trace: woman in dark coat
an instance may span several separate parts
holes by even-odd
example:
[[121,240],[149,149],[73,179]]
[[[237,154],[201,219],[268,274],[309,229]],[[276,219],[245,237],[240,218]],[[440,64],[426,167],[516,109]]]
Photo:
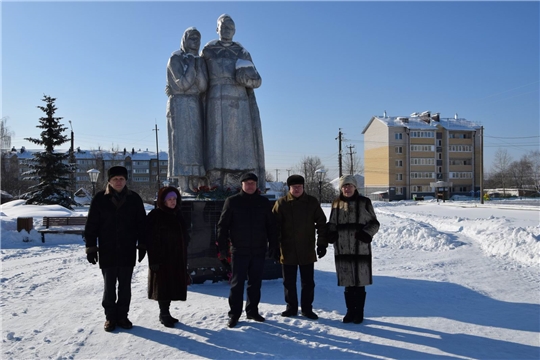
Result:
[[351,174],[340,178],[340,196],[333,201],[328,226],[328,241],[334,244],[335,265],[338,278],[338,286],[345,286],[344,294],[347,310],[342,322],[347,323],[353,322],[358,324],[364,320],[364,308],[366,296],[365,285],[372,285],[372,261],[371,242],[374,235],[378,232],[380,225],[377,219],[370,199],[360,195],[356,189],[357,185],[356,180]]
[[187,288],[189,284],[187,270],[187,247],[189,239],[185,223],[180,210],[181,195],[175,187],[164,187],[158,192],[157,207],[150,212],[146,219],[147,243],[149,267],[148,284],[148,295],[149,299],[157,300],[160,308],[159,320],[165,327],[173,327],[178,320],[172,317],[169,311],[171,301],[185,301],[187,297]]

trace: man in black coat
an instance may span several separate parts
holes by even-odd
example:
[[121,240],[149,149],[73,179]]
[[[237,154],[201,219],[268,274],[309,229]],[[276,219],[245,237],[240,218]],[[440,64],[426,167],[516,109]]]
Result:
[[252,173],[246,173],[241,178],[242,188],[241,192],[226,199],[217,228],[217,240],[221,257],[226,258],[230,239],[231,245],[231,267],[232,273],[229,300],[230,309],[228,327],[232,328],[236,326],[241,315],[243,304],[244,283],[247,279],[247,289],[246,314],[248,318],[262,323],[265,319],[259,314],[258,305],[260,301],[265,258],[268,248],[275,249],[277,237],[275,221],[269,200],[257,192],[258,177]]
[[[105,311],[106,321],[104,327],[105,331],[113,331],[117,325],[125,329],[132,329],[132,324],[128,318],[131,296],[131,280],[134,267],[136,263],[137,247],[139,251],[139,263],[147,253],[144,238],[145,230],[144,226],[146,214],[141,196],[127,188],[126,184],[128,175],[126,167],[114,166],[108,170],[108,182],[105,190],[96,194],[92,200],[85,229],[86,252],[88,261],[92,264],[98,263],[104,279],[104,290],[102,302]],[[118,282],[118,297],[115,289]]]

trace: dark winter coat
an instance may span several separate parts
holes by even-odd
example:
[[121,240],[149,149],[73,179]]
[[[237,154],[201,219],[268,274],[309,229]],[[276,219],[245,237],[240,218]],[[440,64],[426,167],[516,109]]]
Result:
[[267,198],[256,193],[251,195],[241,191],[242,192],[229,197],[225,200],[220,219],[217,226],[217,240],[220,251],[226,251],[228,248],[228,242],[231,241],[231,253],[236,253],[240,255],[245,255],[264,256],[268,249],[269,244],[271,248],[275,247],[277,239],[276,226],[274,217],[271,211],[271,203]]
[[[178,300],[185,301],[187,297],[188,276],[187,269],[187,249],[189,238],[185,222],[180,210],[180,195],[177,189],[170,187],[161,189],[158,195],[157,208],[151,211],[146,219],[148,258],[149,265],[148,280],[148,298],[155,300]],[[177,192],[177,205],[175,209],[168,208],[164,202],[164,196],[171,191]],[[158,265],[157,272],[151,269]]]
[[136,247],[145,248],[144,227],[146,213],[142,199],[138,194],[125,187],[122,192],[118,193],[108,185],[106,190],[98,192],[91,201],[84,233],[87,253],[98,251],[99,264],[100,268],[121,267],[134,267],[136,262]]
[[317,245],[321,245],[326,248],[328,242],[325,240],[326,232],[326,217],[317,199],[310,195],[303,193],[300,197],[296,198],[289,193],[277,200],[272,211],[275,215],[278,228],[278,240],[281,254],[280,263],[290,265],[303,265],[312,264],[318,260],[315,251],[316,240],[315,236],[317,231]]
[[338,286],[363,286],[372,284],[372,259],[371,242],[374,235],[378,232],[380,225],[377,219],[370,198],[359,195],[357,191],[352,197],[348,198],[342,195],[333,201],[329,222],[329,229],[328,237],[331,242],[335,238],[334,247],[335,263],[338,280]]

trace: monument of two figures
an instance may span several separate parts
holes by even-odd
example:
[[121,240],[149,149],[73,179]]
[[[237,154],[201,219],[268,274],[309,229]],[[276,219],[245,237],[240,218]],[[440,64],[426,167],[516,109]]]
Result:
[[260,87],[262,81],[252,61],[250,54],[238,43],[232,41],[235,33],[235,23],[229,15],[224,14],[217,19],[217,31],[219,39],[208,42],[198,56],[201,35],[195,27],[189,28],[184,32],[181,43],[181,49],[172,54],[167,64],[167,81],[166,92],[168,96],[167,111],[169,154],[168,177],[178,180],[178,184],[182,192],[190,192],[202,185],[234,189],[240,186],[239,178],[243,173],[254,172],[259,178],[259,188],[264,190],[265,184],[264,154],[260,116],[253,89]]

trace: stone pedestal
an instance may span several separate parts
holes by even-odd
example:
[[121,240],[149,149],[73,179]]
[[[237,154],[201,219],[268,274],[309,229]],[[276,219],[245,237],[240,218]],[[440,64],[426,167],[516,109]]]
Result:
[[[219,220],[224,203],[224,200],[193,200],[184,198],[182,201],[182,212],[187,225],[191,225],[190,233],[191,239],[188,249],[188,270],[191,275],[193,283],[198,284],[202,283],[208,280],[215,282],[224,280],[228,281],[228,271],[218,258],[216,242],[217,236],[217,224]],[[263,279],[276,279],[282,277],[281,268],[281,264],[276,264],[274,260],[266,258]],[[272,206],[274,201],[270,201]]]

